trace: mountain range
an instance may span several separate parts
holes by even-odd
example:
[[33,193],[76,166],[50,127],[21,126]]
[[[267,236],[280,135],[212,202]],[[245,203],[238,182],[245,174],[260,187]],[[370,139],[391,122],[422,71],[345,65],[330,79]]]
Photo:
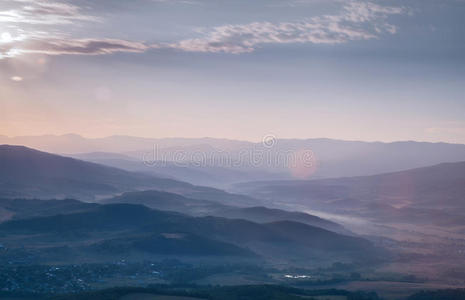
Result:
[[[418,142],[409,141],[385,143],[377,142],[348,141],[329,139],[271,139],[271,143],[241,141],[209,138],[173,138],[157,139],[126,136],[115,136],[91,139],[72,134],[57,136],[52,135],[13,137],[0,136],[0,143],[23,145],[41,150],[59,154],[76,155],[83,159],[96,160],[100,163],[133,171],[143,171],[163,177],[169,177],[197,184],[206,184],[212,178],[211,185],[221,186],[246,181],[289,179],[293,177],[314,179],[371,175],[428,166],[440,163],[465,161],[465,145],[457,144]],[[311,155],[312,168],[306,172],[299,172],[299,156],[302,152]],[[155,163],[148,167],[127,159],[131,157],[139,162],[147,161]],[[93,152],[110,152],[104,155],[92,155]],[[189,167],[183,169],[175,168],[180,165]],[[167,165],[160,167],[159,161]]]
[[[195,186],[187,183],[125,171],[100,165],[38,151],[20,146],[12,146],[2,145],[0,149],[0,162],[3,167],[0,172],[0,181],[2,194],[0,199],[1,219],[20,218],[38,216],[45,216],[62,213],[77,212],[93,208],[95,204],[85,203],[65,198],[75,198],[80,200],[95,201],[106,204],[119,203],[141,204],[154,209],[177,212],[194,216],[214,216],[249,220],[262,223],[287,220],[301,222],[309,225],[316,226],[337,232],[348,233],[343,227],[335,223],[307,214],[255,206],[261,202],[253,198],[236,194],[232,194],[219,190],[207,187]],[[38,200],[52,198],[63,200]],[[111,196],[113,193],[122,195]],[[146,190],[155,188],[159,190]],[[136,191],[140,189],[145,191]]]

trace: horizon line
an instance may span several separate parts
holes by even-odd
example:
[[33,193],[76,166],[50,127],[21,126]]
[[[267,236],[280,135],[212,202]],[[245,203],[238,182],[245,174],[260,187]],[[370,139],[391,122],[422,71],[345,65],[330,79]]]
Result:
[[[50,134],[28,135],[19,135],[11,136],[4,134],[0,134],[0,137],[5,137],[9,139],[35,137],[60,137],[73,136],[89,140],[95,140],[119,137],[126,138],[132,138],[152,140],[165,140],[174,139],[197,140],[202,140],[206,139],[215,140],[224,140],[233,142],[258,143],[262,143],[264,139],[256,141],[243,139],[238,139],[223,137],[213,137],[209,136],[189,137],[176,136],[162,137],[149,137],[139,136],[120,134],[116,134],[99,137],[89,137],[82,134],[72,133],[66,133],[64,134]],[[390,141],[374,140],[367,140],[345,139],[339,138],[317,137],[300,138],[286,137],[280,137],[275,135],[271,135],[277,140],[296,140],[300,141],[315,140],[324,140],[335,141],[350,142],[390,144],[399,143],[406,143],[411,142],[418,143],[441,144],[461,145],[465,145],[465,143],[442,141],[433,141],[415,140],[411,139],[407,140],[394,140]],[[265,134],[263,137],[269,136],[271,134]]]

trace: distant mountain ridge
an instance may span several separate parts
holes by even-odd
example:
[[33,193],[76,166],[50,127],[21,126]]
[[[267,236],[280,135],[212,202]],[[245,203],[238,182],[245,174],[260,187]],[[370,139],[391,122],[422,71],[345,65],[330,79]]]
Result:
[[208,144],[214,141],[230,147],[238,147],[244,144],[249,144],[250,142],[230,140],[226,139],[204,138],[146,138],[117,135],[101,138],[86,138],[76,134],[65,134],[63,135],[20,136],[16,137],[9,137],[0,135],[0,144],[7,144],[22,145],[48,152],[59,153],[78,154],[92,152],[126,152],[147,149],[153,149],[154,145],[159,145],[163,147],[194,146],[201,144]]
[[[221,154],[225,156],[218,160],[211,160],[204,166],[221,168],[217,172],[213,169],[211,179],[215,174],[227,176],[219,171],[225,168],[230,168],[235,171],[231,175],[237,174],[237,171],[252,171],[257,172],[255,178],[244,178],[244,181],[253,180],[288,179],[293,173],[289,163],[274,163],[276,159],[287,153],[297,153],[301,151],[312,151],[315,168],[311,173],[312,178],[333,178],[338,177],[371,175],[433,165],[444,162],[452,162],[465,161],[465,145],[459,144],[437,143],[408,141],[387,143],[375,142],[347,141],[321,138],[307,139],[275,139],[271,148],[260,142],[252,142],[210,138],[163,138],[159,139],[124,136],[113,136],[102,138],[90,139],[72,134],[59,136],[50,135],[42,136],[8,137],[0,137],[0,143],[19,144],[55,153],[81,154],[87,152],[105,152],[122,153],[136,158],[140,161],[144,155],[153,153],[155,148],[158,155],[167,160],[176,159],[172,153],[181,152],[188,162],[194,160],[199,157],[199,152],[208,158]],[[270,154],[271,160],[255,161],[256,157],[252,156],[253,150]],[[188,178],[195,179],[195,175],[181,173],[184,181]],[[237,183],[237,175],[230,179],[224,181],[228,183]],[[231,166],[231,161],[239,162]],[[278,177],[265,177],[274,175]],[[200,167],[197,171],[203,171]],[[170,172],[174,170],[165,170]]]

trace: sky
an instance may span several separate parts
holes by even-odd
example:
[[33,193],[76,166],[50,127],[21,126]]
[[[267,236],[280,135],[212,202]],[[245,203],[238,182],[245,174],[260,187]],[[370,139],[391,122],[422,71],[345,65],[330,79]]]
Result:
[[386,141],[408,140],[465,143],[465,13],[465,0],[208,0],[79,0],[71,1],[49,0],[0,0],[0,134],[9,136],[76,133],[88,137],[127,135],[147,137],[214,137],[257,141],[270,134],[283,138],[332,138],[349,140]]

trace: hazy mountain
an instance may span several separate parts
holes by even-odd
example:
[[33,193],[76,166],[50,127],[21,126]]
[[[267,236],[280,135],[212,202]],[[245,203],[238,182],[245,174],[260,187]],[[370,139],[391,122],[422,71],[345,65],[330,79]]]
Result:
[[[368,257],[375,254],[375,250],[368,241],[358,238],[341,235],[319,228],[295,222],[285,221],[263,224],[242,220],[235,220],[213,217],[196,218],[176,213],[152,210],[144,206],[125,204],[102,205],[87,211],[69,214],[8,221],[0,224],[0,235],[5,246],[12,249],[26,245],[26,249],[35,249],[39,245],[44,248],[45,240],[48,249],[66,244],[71,254],[78,250],[89,259],[93,255],[106,255],[108,260],[134,253],[141,253],[139,260],[150,254],[163,255],[228,255],[250,256],[252,252],[269,259],[293,260],[314,257],[319,257],[331,260],[332,257],[357,259],[361,256]],[[40,248],[43,256],[48,250]]]
[[81,200],[94,200],[106,196],[118,194],[128,191],[151,189],[163,190],[185,195],[189,197],[228,203],[235,205],[256,205],[257,201],[250,197],[232,194],[213,188],[192,185],[184,182],[162,178],[140,173],[130,172],[123,170],[39,151],[21,146],[0,145],[0,198],[35,198],[46,199],[55,198],[59,199],[68,198],[75,198]]
[[129,136],[118,136],[118,135],[101,138],[85,138],[76,134],[66,134],[64,135],[21,136],[14,137],[0,136],[0,144],[9,144],[22,145],[44,151],[56,153],[71,153],[75,154],[91,152],[127,152],[147,149],[152,150],[156,146],[164,148],[182,146],[193,146],[201,144],[207,145],[212,144],[227,148],[237,148],[250,142],[246,142],[223,139],[201,138],[196,139],[190,138],[164,138],[160,139],[135,137]]
[[[288,177],[307,178],[323,178],[370,175],[427,166],[445,162],[457,162],[465,160],[465,145],[455,144],[417,142],[411,141],[387,143],[373,142],[346,141],[327,139],[283,139],[275,140],[271,148],[262,143],[238,142],[232,145],[216,139],[198,139],[196,144],[192,144],[196,139],[189,139],[185,141],[186,145],[168,146],[161,140],[154,140],[154,146],[126,152],[126,154],[140,160],[156,165],[160,162],[175,162],[179,165],[187,165],[192,164],[204,167],[217,167],[233,169],[244,173],[255,174],[259,176],[270,176],[268,180],[288,179]],[[245,175],[242,181],[249,181]]]
[[91,203],[87,203],[76,200],[69,199],[57,200],[20,199],[0,199],[0,222],[12,219],[22,219],[36,217],[50,216],[60,214],[67,214],[86,211],[95,208],[99,204]]
[[135,158],[124,154],[119,153],[107,152],[89,152],[87,153],[81,153],[69,155],[65,154],[63,154],[63,156],[67,156],[78,159],[88,161],[94,162],[98,163],[99,160],[113,160],[134,161],[139,161]]
[[273,209],[261,206],[262,207],[234,208],[228,208],[214,213],[215,216],[230,218],[243,219],[261,223],[284,221],[290,221],[297,222],[321,228],[331,231],[344,234],[352,234],[342,226],[336,223],[310,214],[299,212],[289,211],[278,209]]
[[455,163],[446,163],[403,171],[370,176],[315,180],[255,182],[240,184],[235,187],[237,191],[286,205],[302,205],[311,209],[317,209],[345,214],[360,214],[369,218],[375,218],[379,221],[433,224],[447,226],[452,224],[459,225],[465,225],[465,204],[463,196],[465,192],[465,161]]
[[445,163],[432,166],[390,173],[368,176],[315,180],[252,182],[235,185],[237,189],[249,193],[253,193],[268,198],[278,198],[283,197],[297,199],[309,198],[324,201],[333,201],[345,198],[355,199],[359,201],[381,202],[398,207],[405,206],[455,208],[459,207],[465,209],[463,198],[465,191],[465,161],[455,163]]
[[338,224],[309,214],[297,212],[293,212],[277,209],[272,209],[264,207],[249,207],[243,208],[224,205],[217,202],[204,200],[187,198],[180,195],[165,192],[155,191],[142,191],[140,192],[129,192],[109,199],[105,199],[102,203],[122,203],[141,204],[154,209],[161,210],[174,211],[194,216],[215,216],[233,219],[243,219],[259,223],[266,223],[280,221],[294,221],[326,229],[335,232],[347,234],[349,233],[345,228]]
[[153,177],[141,174],[133,173],[118,169],[51,154],[20,146],[0,145],[0,166],[0,196],[10,198],[16,197],[37,198],[65,198],[94,199],[99,196],[115,194],[131,190],[161,187],[186,186],[190,185],[172,180]]
[[[271,145],[242,141],[208,138],[173,138],[157,139],[122,136],[116,136],[94,139],[90,139],[72,134],[60,136],[52,136],[0,137],[0,143],[19,144],[56,153],[112,152],[125,154],[141,160],[183,163],[194,163],[205,168],[195,169],[200,178],[198,183],[208,183],[212,176],[223,177],[221,184],[237,182],[239,176],[253,170],[253,179],[244,176],[243,181],[261,179],[256,176],[275,176],[266,178],[267,180],[284,179],[291,175],[301,178],[322,178],[370,175],[427,166],[444,162],[456,162],[465,160],[465,145],[456,144],[417,142],[411,141],[387,143],[374,142],[347,141],[327,139],[275,139]],[[176,178],[193,180],[196,174],[191,174],[185,169],[172,169],[171,166],[159,174],[166,174]],[[302,153],[308,154],[312,166],[308,168],[302,164],[301,157]],[[106,164],[125,168],[117,160]],[[118,160],[122,158],[113,156],[112,159]],[[125,162],[128,168],[134,168]]]
[[276,147],[281,151],[289,149],[307,149],[313,152],[316,163],[315,177],[349,177],[363,175],[374,175],[382,173],[404,170],[432,165],[445,162],[454,162],[465,161],[465,145],[457,144],[435,143],[407,141],[387,143],[375,142],[346,141],[327,139],[310,139],[308,140],[280,140],[276,143]]
[[221,211],[232,207],[213,201],[188,198],[181,195],[167,192],[149,190],[151,191],[130,192],[114,197],[108,199],[104,199],[101,203],[109,204],[114,203],[121,203],[140,204],[158,210],[173,211],[196,216],[211,215],[218,211]]
[[100,164],[118,168],[133,172],[137,172],[149,174],[159,177],[170,178],[191,183],[191,184],[209,186],[221,188],[227,187],[231,184],[247,181],[280,179],[291,179],[290,175],[283,172],[274,172],[263,170],[253,170],[255,169],[243,170],[229,167],[209,166],[187,161],[178,163],[171,161],[153,161],[145,162],[142,158],[138,158],[123,154],[104,152],[93,152],[80,154],[66,155],[71,157]]

